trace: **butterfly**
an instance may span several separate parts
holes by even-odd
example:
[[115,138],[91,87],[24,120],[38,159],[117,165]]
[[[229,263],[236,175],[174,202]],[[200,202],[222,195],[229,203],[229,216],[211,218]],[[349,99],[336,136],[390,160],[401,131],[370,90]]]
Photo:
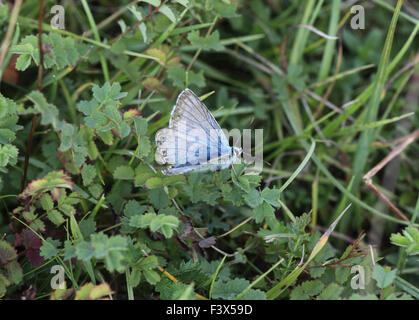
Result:
[[189,89],[185,89],[179,95],[171,113],[169,127],[158,131],[155,138],[157,147],[155,160],[161,164],[169,164],[166,170],[161,171],[167,175],[182,174],[191,172],[215,171],[230,167],[239,157],[242,152],[241,148],[235,146],[231,147],[226,136],[213,116],[207,108],[195,94]]

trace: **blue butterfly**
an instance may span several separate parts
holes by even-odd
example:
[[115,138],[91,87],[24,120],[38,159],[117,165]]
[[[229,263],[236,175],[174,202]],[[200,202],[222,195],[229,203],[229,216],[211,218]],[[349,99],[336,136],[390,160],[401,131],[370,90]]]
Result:
[[230,147],[226,136],[213,116],[207,108],[193,92],[189,89],[184,89],[179,95],[172,111],[169,123],[169,127],[158,131],[155,138],[157,146],[156,155],[156,161],[162,164],[169,164],[167,170],[161,170],[165,175],[181,174],[192,172],[214,171],[230,167],[242,153],[242,149],[238,147]]

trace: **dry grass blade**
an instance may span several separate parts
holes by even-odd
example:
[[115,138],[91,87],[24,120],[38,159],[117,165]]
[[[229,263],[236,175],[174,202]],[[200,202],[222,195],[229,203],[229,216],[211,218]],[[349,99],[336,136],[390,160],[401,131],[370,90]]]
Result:
[[412,143],[419,137],[419,129],[399,140],[403,142],[393,150],[366,174],[362,177],[365,183],[386,205],[388,205],[391,210],[400,218],[406,221],[410,220],[389,200],[387,196],[382,193],[374,184],[371,179],[388,163],[397,156]]

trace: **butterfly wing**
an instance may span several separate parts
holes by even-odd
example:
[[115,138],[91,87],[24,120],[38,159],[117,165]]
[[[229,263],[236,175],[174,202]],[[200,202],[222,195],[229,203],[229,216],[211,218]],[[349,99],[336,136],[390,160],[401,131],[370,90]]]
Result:
[[186,89],[179,94],[175,107],[172,111],[168,128],[161,130],[156,134],[157,152],[161,159],[160,163],[167,163],[172,165],[166,173],[169,174],[177,174],[192,171],[201,170],[206,164],[214,166],[214,159],[227,159],[232,153],[232,148],[229,146],[228,141],[220,126],[204,104],[200,100],[191,90]]

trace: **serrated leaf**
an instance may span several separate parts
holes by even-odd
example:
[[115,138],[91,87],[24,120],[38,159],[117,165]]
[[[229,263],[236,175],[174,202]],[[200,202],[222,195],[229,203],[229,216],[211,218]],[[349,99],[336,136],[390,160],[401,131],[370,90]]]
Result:
[[16,164],[17,160],[18,153],[18,149],[14,146],[10,144],[5,144],[7,145],[0,145],[0,167],[4,167],[8,165],[9,164]]
[[280,207],[280,202],[279,204],[278,200],[280,197],[281,192],[277,189],[272,189],[266,188],[262,191],[261,195],[263,199],[271,205],[275,207]]
[[16,284],[20,283],[22,281],[23,277],[23,270],[20,264],[16,261],[11,261],[11,262],[7,264],[8,278],[11,283]]
[[49,259],[54,257],[58,254],[59,250],[58,247],[60,246],[61,242],[58,240],[49,237],[42,242],[42,245],[40,249],[40,255],[44,257],[45,260],[49,260]]
[[44,178],[33,180],[19,196],[21,198],[26,198],[30,196],[34,196],[41,192],[52,191],[52,192],[57,188],[67,188],[73,191],[74,185],[70,177],[62,171],[52,171],[47,174]]
[[[175,66],[173,67],[168,67],[167,72],[168,78],[172,80],[173,81],[173,85],[181,89],[185,87],[186,77],[186,70],[184,67],[180,66]],[[197,73],[190,71],[188,73],[188,79],[190,84],[193,84],[199,87],[204,87],[206,84],[204,76],[203,70],[202,70]]]
[[199,33],[200,32],[196,30],[189,33],[187,37],[191,44],[196,46],[204,50],[212,50],[219,51],[224,50],[224,46],[221,44],[218,31],[214,31],[211,35],[204,37],[200,37]]
[[79,223],[79,227],[84,239],[86,239],[92,234],[96,231],[96,223],[93,219],[89,218],[84,220]]
[[54,203],[50,194],[46,193],[44,193],[41,198],[40,201],[42,207],[45,211],[49,211],[50,210],[54,207]]
[[301,286],[305,293],[309,295],[310,296],[315,296],[319,294],[323,289],[324,288],[324,284],[319,280],[314,280],[312,281],[307,281],[303,282]]
[[57,210],[50,210],[47,214],[49,220],[57,226],[60,226],[63,222],[64,224],[65,220],[62,214]]
[[[234,300],[239,293],[243,292],[250,284],[250,282],[244,279],[237,279],[237,278],[226,282],[217,280],[214,284],[213,288],[212,297],[213,299]],[[246,300],[265,300],[266,298],[265,293],[259,290],[250,289],[240,298]]]
[[103,188],[100,184],[96,183],[97,184],[90,185],[88,188],[88,189],[92,196],[96,199],[98,199],[103,192]]
[[158,261],[157,256],[153,255],[150,255],[150,256],[143,258],[138,262],[138,266],[142,269],[144,270],[147,269],[153,269],[157,267],[158,265]]
[[319,300],[337,300],[340,296],[343,291],[344,288],[335,283],[332,283],[327,286],[317,298]]
[[138,286],[140,282],[141,278],[141,270],[138,268],[133,268],[133,270],[131,272],[128,280],[130,285],[134,288]]
[[151,284],[152,285],[154,285],[160,281],[160,276],[157,272],[153,270],[150,270],[146,269],[148,270],[143,270],[143,272],[142,272],[147,282]]
[[139,140],[139,156],[143,158],[144,157],[145,157],[150,153],[151,149],[151,143],[149,137],[145,136],[141,136]]
[[17,71],[25,71],[30,65],[32,60],[32,56],[29,54],[21,54],[16,61],[16,65],[15,66]]
[[350,269],[346,267],[340,267],[335,269],[335,277],[337,282],[342,285],[347,281],[350,274]]
[[134,169],[133,169],[129,166],[121,166],[115,169],[114,176],[115,179],[126,180],[130,180],[134,178]]
[[162,186],[163,185],[163,181],[162,178],[156,177],[151,177],[145,181],[145,187],[149,189],[158,188]]
[[290,295],[290,299],[293,300],[308,300],[310,299],[309,295],[305,293],[303,288],[301,287],[303,286],[297,286],[291,291]]
[[137,135],[138,136],[145,135],[147,132],[148,124],[146,119],[142,117],[136,116],[138,117],[134,117],[134,122],[135,132]]
[[148,193],[150,201],[154,208],[159,209],[165,208],[170,205],[170,201],[167,194],[166,193],[163,189],[159,188],[155,189],[150,190],[149,195]]
[[385,268],[378,264],[375,264],[372,276],[377,282],[377,286],[382,289],[392,284],[395,279],[397,273],[396,269],[390,271],[389,268]]
[[263,202],[262,204],[257,206],[254,210],[254,215],[255,221],[256,223],[260,223],[266,218],[273,218],[274,216],[274,209],[269,203]]
[[96,169],[94,165],[85,164],[82,168],[81,173],[83,181],[83,185],[86,186],[90,185],[93,181],[97,174]]
[[5,264],[17,258],[17,254],[15,249],[7,242],[2,240],[0,240],[0,260],[1,264]]
[[255,208],[263,203],[263,199],[260,194],[258,190],[254,189],[253,189],[248,193],[244,194],[243,197],[245,201],[251,208]]

